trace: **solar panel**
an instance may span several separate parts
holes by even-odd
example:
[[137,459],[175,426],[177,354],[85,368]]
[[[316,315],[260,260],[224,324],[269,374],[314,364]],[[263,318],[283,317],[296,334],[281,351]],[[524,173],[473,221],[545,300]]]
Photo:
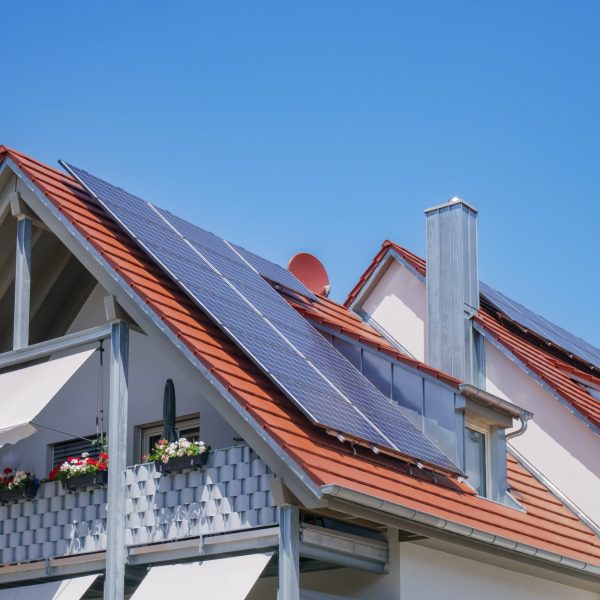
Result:
[[234,247],[249,264],[263,277],[288,288],[301,294],[308,298],[315,299],[314,294],[307,289],[290,271],[239,246],[233,245]]
[[98,201],[179,285],[196,302],[315,424],[378,447],[387,449],[454,473],[461,473],[450,459],[408,421],[395,404],[386,398],[271,287],[248,262],[239,249],[215,235],[71,165],[61,163]]
[[600,366],[600,350],[587,342],[549,321],[498,291],[480,281],[480,290],[485,298],[511,319],[517,322],[527,329],[547,339],[557,346],[595,366]]

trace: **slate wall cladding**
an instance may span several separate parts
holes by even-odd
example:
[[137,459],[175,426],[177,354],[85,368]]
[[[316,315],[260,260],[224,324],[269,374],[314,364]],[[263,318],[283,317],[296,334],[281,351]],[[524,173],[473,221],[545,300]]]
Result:
[[[217,450],[211,454],[207,467],[203,470],[160,475],[152,464],[135,465],[126,470],[127,502],[127,545],[139,545],[179,539],[187,537],[228,532],[277,524],[277,514],[271,491],[272,474],[262,460],[246,445]],[[104,550],[106,546],[106,488],[79,492],[65,492],[59,482],[49,482],[42,485],[35,500],[0,506],[0,561],[4,564]]]

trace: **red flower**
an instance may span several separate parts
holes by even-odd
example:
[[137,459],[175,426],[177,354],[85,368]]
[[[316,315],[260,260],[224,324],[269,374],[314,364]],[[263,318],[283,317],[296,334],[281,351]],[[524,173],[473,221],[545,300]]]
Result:
[[56,466],[50,471],[49,475],[49,479],[54,481],[60,469],[60,466]]
[[77,460],[73,457],[68,457],[67,460],[67,462],[71,463],[72,461]]
[[99,457],[102,460],[107,461],[109,457],[108,456],[105,452],[100,452]]
[[99,462],[97,466],[100,471],[107,471],[108,467],[107,463],[103,462]]
[[8,468],[8,467],[3,470],[3,473],[8,475],[9,474],[12,472],[12,468]]

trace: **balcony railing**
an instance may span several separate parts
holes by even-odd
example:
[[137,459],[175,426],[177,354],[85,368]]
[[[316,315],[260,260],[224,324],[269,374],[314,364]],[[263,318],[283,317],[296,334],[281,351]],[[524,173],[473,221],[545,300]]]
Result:
[[[126,542],[128,546],[144,545],[212,534],[231,532],[277,524],[277,511],[271,492],[272,474],[264,462],[246,445],[215,450],[209,457],[208,465],[201,470],[164,475],[156,471],[153,464],[134,465],[126,470],[127,506]],[[64,491],[59,482],[43,483],[35,499],[0,506],[0,564],[18,563],[106,550],[107,488],[76,492]]]

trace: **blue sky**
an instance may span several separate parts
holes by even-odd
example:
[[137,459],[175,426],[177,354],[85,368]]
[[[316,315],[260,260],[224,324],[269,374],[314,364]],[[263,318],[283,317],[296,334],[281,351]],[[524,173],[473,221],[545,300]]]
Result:
[[328,267],[335,299],[343,299],[386,237],[424,254],[424,209],[459,194],[479,209],[480,274],[483,280],[600,347],[598,256],[600,220],[600,69],[599,2],[354,2],[349,0],[317,2],[89,2],[39,1],[3,4],[4,77],[0,97],[0,141],[53,164],[61,157],[284,265],[296,251],[313,251]]

